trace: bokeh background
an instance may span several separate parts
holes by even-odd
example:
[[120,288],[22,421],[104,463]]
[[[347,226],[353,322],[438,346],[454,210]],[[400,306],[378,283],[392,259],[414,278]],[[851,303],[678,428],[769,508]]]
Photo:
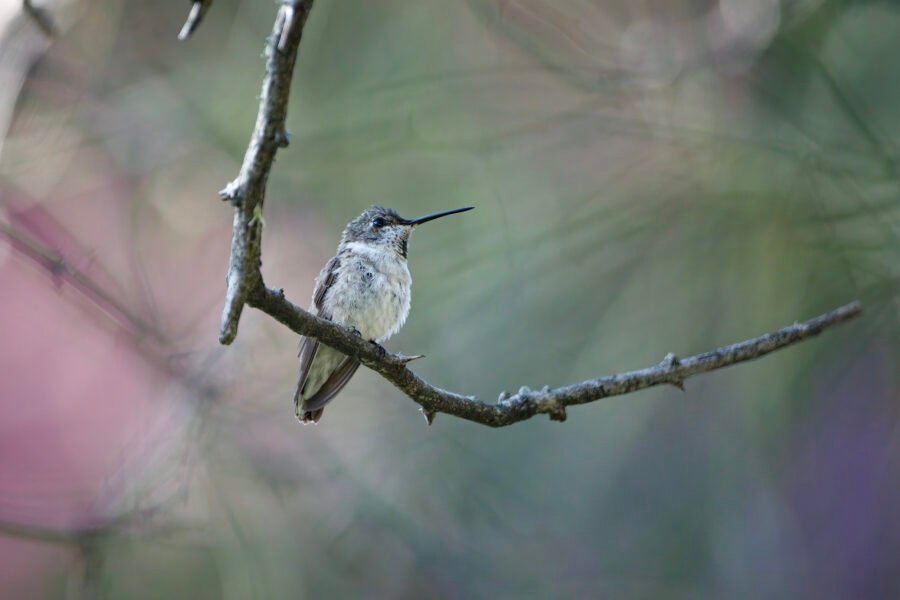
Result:
[[2,0],[0,10],[0,583],[4,598],[604,597],[623,598],[900,598],[900,449],[898,445],[900,221],[900,12],[894,2],[870,0],[379,0],[318,0],[301,44],[289,113],[290,147],[280,152],[268,187],[263,271],[268,283],[304,305],[346,222],[375,202],[414,216],[473,203],[478,210],[421,229],[410,244],[414,310],[390,349],[428,355],[414,367],[433,384],[491,400],[502,390],[557,385],[656,363],[669,351],[686,355],[754,336],[860,298],[865,317],[765,359],[689,380],[686,393],[662,388],[572,409],[564,425],[541,418],[496,431],[441,415],[429,428],[413,403],[363,368],[315,428],[299,426],[292,413],[297,337],[265,316],[247,310],[234,346],[216,344],[232,215],[216,194],[236,174],[255,119],[262,68],[261,52],[278,6],[269,0],[218,0],[192,40],[175,40],[189,4],[112,0],[39,2],[55,31],[48,38],[15,0]]

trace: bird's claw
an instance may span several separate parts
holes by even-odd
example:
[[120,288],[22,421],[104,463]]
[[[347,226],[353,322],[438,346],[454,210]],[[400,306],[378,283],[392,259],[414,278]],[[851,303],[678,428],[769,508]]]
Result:
[[386,357],[388,353],[386,349],[375,341],[370,341],[370,343],[378,353],[381,358],[382,358]]
[[361,332],[356,328],[351,326],[349,328],[351,334],[355,336],[356,337],[362,337],[362,336]]

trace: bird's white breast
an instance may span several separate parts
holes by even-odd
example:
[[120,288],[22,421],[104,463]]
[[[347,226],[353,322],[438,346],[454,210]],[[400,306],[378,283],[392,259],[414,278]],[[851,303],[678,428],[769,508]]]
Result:
[[411,279],[406,260],[394,253],[374,248],[359,242],[346,243],[345,249],[350,251],[341,256],[340,271],[328,293],[327,301],[333,321],[355,327],[365,339],[383,342],[398,332],[409,314],[411,302]]

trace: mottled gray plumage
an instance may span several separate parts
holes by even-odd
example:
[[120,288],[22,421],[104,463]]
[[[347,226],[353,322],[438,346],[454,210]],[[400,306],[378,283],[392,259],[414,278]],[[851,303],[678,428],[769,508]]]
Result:
[[[407,265],[407,252],[409,236],[416,225],[444,216],[471,209],[459,209],[412,220],[403,219],[393,210],[376,206],[364,212],[345,227],[336,255],[324,266],[317,279],[310,310],[313,314],[356,329],[364,339],[380,344],[398,332],[409,314],[411,298],[411,278]],[[303,337],[300,344],[300,373],[294,397],[296,415],[303,423],[318,422],[326,405],[348,382],[359,366],[359,362],[319,343],[316,339]]]

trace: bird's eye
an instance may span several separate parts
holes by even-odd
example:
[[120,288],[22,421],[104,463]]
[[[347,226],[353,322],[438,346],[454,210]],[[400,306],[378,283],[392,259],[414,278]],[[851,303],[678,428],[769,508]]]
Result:
[[372,222],[372,226],[375,228],[379,228],[384,227],[387,223],[384,219],[380,217],[376,217]]

